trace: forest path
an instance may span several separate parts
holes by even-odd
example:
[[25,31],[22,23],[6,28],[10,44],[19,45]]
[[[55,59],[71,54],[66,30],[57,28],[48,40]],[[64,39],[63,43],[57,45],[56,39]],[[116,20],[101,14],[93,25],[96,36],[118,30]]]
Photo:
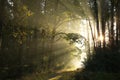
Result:
[[63,71],[65,72],[61,72],[51,75],[49,79],[47,80],[69,80],[70,77],[74,76],[74,75],[76,71]]

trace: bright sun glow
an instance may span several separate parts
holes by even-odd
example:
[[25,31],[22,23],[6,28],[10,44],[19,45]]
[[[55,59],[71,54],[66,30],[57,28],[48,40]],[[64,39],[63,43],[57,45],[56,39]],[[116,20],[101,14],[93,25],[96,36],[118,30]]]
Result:
[[82,54],[81,52],[80,59],[75,58],[77,59],[73,59],[73,61],[72,62],[74,67],[72,68],[76,69],[79,68],[83,68],[84,66],[83,62],[84,62],[87,57],[86,53],[83,52]]
[[80,57],[79,59],[75,59],[73,60],[73,64],[76,69],[79,68],[83,68],[84,66],[83,62],[84,62],[86,58],[87,60],[87,55],[85,51],[84,52],[85,48],[85,45],[81,47],[81,44],[76,43],[75,45],[78,49],[82,50],[82,54],[81,52]]
[[75,58],[72,62],[74,67],[74,69],[80,68],[81,67],[81,63],[80,60],[76,59]]
[[101,35],[99,38],[100,41],[103,41],[104,39],[105,38]]

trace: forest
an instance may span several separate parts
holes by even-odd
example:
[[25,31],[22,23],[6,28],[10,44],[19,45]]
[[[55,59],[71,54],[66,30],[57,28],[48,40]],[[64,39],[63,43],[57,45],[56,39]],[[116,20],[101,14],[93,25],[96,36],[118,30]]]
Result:
[[120,80],[120,0],[0,0],[0,80]]

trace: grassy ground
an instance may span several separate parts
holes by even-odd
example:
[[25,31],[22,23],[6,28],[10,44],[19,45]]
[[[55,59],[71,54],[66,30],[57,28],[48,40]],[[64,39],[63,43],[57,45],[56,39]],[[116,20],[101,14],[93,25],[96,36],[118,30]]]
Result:
[[20,79],[21,80],[120,80],[120,73],[113,73],[99,72],[82,72],[74,71],[70,71],[68,72],[54,73],[45,73],[43,74],[39,73],[35,73],[28,75],[25,76]]
[[83,71],[79,71],[75,70],[77,71],[71,71],[57,72],[45,72],[39,73],[41,72],[35,72],[24,75],[22,77],[15,79],[11,79],[9,78],[3,80],[120,80],[120,73],[114,73],[100,72],[92,72],[88,71],[84,72]]

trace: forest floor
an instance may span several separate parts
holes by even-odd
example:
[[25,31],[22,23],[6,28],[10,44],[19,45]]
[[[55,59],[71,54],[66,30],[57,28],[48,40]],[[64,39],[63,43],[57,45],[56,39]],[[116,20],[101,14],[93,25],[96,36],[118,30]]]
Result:
[[68,79],[72,80],[69,78],[73,78],[73,77],[75,73],[75,71],[63,71],[65,72],[56,73],[55,75],[49,76],[51,77],[47,80],[70,80]]
[[73,71],[70,71],[66,72],[62,72],[53,76],[47,80],[120,80],[120,73],[114,73],[100,72],[81,72]]
[[56,72],[44,73],[34,73],[27,75],[24,76],[20,79],[16,79],[19,80],[75,80],[73,79],[72,79],[76,72],[77,71],[64,71],[60,72]]
[[[73,71],[68,71],[56,72],[42,73],[37,73],[37,72],[30,74],[32,73],[28,74],[27,74],[21,77],[22,78],[15,79],[11,79],[9,78],[3,80],[119,80],[120,80],[120,73],[115,73],[101,72],[93,72],[87,71],[83,72],[81,71],[75,70]],[[1,80],[2,80],[4,79],[0,79]]]

